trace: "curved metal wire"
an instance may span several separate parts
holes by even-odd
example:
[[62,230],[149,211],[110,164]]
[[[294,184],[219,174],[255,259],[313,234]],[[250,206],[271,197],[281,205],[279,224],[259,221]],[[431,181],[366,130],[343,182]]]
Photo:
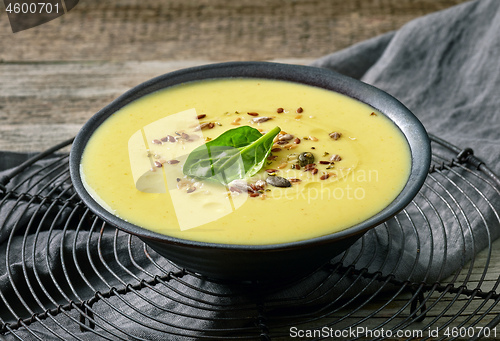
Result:
[[[500,232],[500,179],[468,149],[462,150],[433,136],[433,161],[425,185],[409,206],[394,218],[367,233],[352,247],[313,274],[286,284],[252,287],[212,281],[180,268],[158,255],[139,239],[115,229],[92,214],[79,200],[72,188],[67,165],[67,154],[53,155],[60,149],[71,144],[69,140],[25,162],[0,179],[0,208],[4,213],[0,231],[12,227],[0,247],[0,255],[5,257],[4,264],[0,264],[0,284],[0,340],[147,340],[157,337],[175,339],[282,340],[290,336],[291,328],[317,332],[311,339],[328,338],[324,331],[365,331],[342,338],[382,340],[388,336],[372,332],[384,330],[392,333],[414,331],[399,339],[463,339],[461,332],[475,332],[467,338],[476,339],[494,331],[500,320],[500,295],[496,293],[500,280],[490,261],[494,255],[493,242]],[[447,252],[450,247],[463,249],[461,258],[450,259]],[[449,273],[450,261],[459,269]],[[442,332],[439,336],[430,335],[437,328]]]

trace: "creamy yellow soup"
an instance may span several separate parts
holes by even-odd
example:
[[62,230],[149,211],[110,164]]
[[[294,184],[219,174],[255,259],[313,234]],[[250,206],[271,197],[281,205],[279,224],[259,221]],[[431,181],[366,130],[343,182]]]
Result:
[[[346,96],[319,88],[288,82],[257,79],[223,79],[187,83],[159,91],[134,101],[112,115],[95,131],[84,151],[81,165],[84,184],[95,200],[113,214],[129,222],[153,231],[182,239],[229,244],[269,244],[299,241],[340,231],[363,221],[382,210],[399,194],[407,180],[411,166],[410,150],[404,136],[390,120],[369,106]],[[223,132],[246,125],[253,127],[263,134],[279,127],[280,132],[274,139],[272,150],[260,171],[251,177],[225,184],[184,176],[183,164],[191,151],[220,136]],[[269,177],[284,179],[289,187],[278,187],[270,183]],[[304,153],[312,153],[313,162],[304,162]]]

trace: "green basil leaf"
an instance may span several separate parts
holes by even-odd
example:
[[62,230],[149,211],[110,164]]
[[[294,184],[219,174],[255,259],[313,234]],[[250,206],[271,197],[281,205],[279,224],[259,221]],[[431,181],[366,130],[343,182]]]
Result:
[[242,179],[250,177],[256,174],[264,165],[272,147],[274,137],[282,130],[277,126],[264,135],[254,128],[249,126],[243,126],[226,131],[216,138],[195,149],[189,154],[183,167],[183,174],[200,179],[213,180],[225,184],[237,179]]

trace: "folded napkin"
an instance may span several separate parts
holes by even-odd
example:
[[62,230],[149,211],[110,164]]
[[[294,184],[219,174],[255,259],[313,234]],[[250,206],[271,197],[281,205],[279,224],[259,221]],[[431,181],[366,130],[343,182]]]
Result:
[[[46,294],[35,288],[41,298],[51,294],[53,299],[32,300],[27,304],[43,318],[32,320],[28,328],[15,328],[15,334],[21,339],[58,339],[49,329],[57,330],[56,334],[84,340],[115,339],[111,331],[126,340],[130,336],[151,340],[228,336],[227,329],[232,328],[233,335],[266,335],[268,327],[291,323],[290,312],[326,312],[354,297],[366,297],[390,289],[413,290],[422,285],[456,280],[447,278],[457,272],[476,254],[500,234],[500,223],[494,211],[500,209],[499,197],[493,186],[478,181],[477,186],[491,201],[486,201],[474,190],[463,194],[452,185],[469,178],[467,170],[459,167],[432,173],[420,196],[397,218],[369,232],[348,251],[308,278],[287,285],[241,287],[217,283],[179,271],[174,265],[150,252],[153,262],[146,257],[140,241],[99,222],[79,208],[68,178],[65,155],[60,155],[40,161],[26,171],[13,177],[6,186],[8,195],[0,194],[0,292],[23,319],[31,315],[16,296],[16,289],[30,297],[30,288],[24,283],[26,274],[32,279],[35,272],[48,288]],[[479,158],[500,175],[500,62],[500,0],[477,0],[414,20],[398,30],[358,44],[315,61],[314,66],[332,69],[381,88],[397,98],[419,117],[429,132],[462,147],[471,147]],[[89,276],[85,283],[72,267],[73,289],[63,288],[69,297],[63,297],[51,282],[67,283],[60,261],[72,254]],[[7,179],[14,165],[24,160],[26,155],[0,152],[0,179]],[[450,194],[464,199],[458,215],[443,198]],[[94,261],[105,260],[109,267],[97,266],[101,277],[97,276],[87,255],[88,247],[95,257]],[[15,316],[0,302],[0,321],[15,323]],[[69,309],[43,315],[44,311],[40,306],[55,307],[59,304],[68,306],[70,300]],[[80,330],[77,320],[90,327],[92,318],[96,324],[94,332]],[[130,263],[126,255],[137,254],[137,263]],[[18,339],[7,331],[2,337],[9,340]],[[11,194],[29,192],[31,196],[17,196]],[[126,256],[119,262],[114,258],[115,254]],[[6,268],[6,253],[9,257],[10,270]],[[23,247],[31,252],[22,258]],[[91,306],[91,311],[85,308],[82,302]],[[98,254],[96,244],[102,253]]]

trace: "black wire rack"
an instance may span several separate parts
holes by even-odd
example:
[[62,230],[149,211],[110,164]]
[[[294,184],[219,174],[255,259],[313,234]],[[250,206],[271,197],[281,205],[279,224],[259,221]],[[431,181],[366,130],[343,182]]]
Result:
[[311,275],[293,282],[261,285],[217,282],[180,268],[158,255],[137,238],[115,229],[91,213],[74,192],[68,170],[68,155],[59,151],[73,142],[67,141],[28,160],[0,178],[0,340],[189,340],[194,339],[225,340],[350,339],[477,339],[481,337],[500,338],[500,312],[498,288],[500,264],[494,241],[500,233],[500,179],[468,149],[460,149],[432,135],[433,159],[425,185],[409,206],[388,222],[370,231],[348,250]]

